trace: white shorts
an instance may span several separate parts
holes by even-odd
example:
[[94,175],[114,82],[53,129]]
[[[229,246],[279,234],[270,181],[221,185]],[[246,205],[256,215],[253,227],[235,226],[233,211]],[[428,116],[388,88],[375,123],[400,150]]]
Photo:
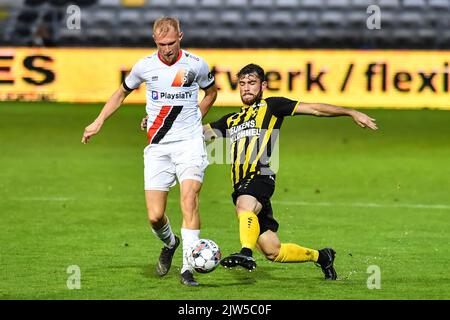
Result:
[[159,144],[150,144],[144,150],[144,190],[155,190],[168,191],[170,187],[176,185],[176,177],[180,183],[186,179],[191,179],[203,182],[204,171],[208,165],[205,143],[203,137],[188,140],[171,142]]

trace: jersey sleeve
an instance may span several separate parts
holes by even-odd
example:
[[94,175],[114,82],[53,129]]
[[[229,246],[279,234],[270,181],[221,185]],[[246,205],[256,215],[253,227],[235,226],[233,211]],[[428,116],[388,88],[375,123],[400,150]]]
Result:
[[219,133],[223,136],[221,137],[226,137],[226,130],[228,129],[227,120],[230,116],[234,115],[234,113],[229,113],[216,121],[212,122],[209,123],[210,128],[216,131],[221,132]]
[[131,71],[125,79],[123,83],[124,88],[129,91],[131,91],[138,88],[139,86],[144,80],[142,77],[141,62],[137,62],[133,67]]
[[265,99],[267,103],[268,107],[274,116],[278,117],[283,117],[293,115],[299,103],[299,101],[292,100],[284,97],[271,97],[266,99]]
[[215,84],[215,79],[211,72],[210,72],[208,64],[202,59],[200,59],[200,66],[199,71],[197,77],[197,82],[200,88],[204,90],[208,89],[210,87]]

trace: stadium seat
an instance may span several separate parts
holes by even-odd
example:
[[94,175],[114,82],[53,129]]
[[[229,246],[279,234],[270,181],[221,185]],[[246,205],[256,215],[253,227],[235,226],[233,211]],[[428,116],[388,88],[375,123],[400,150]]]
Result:
[[196,27],[203,27],[207,26],[209,27],[216,24],[217,20],[218,22],[217,11],[215,10],[197,10],[193,15],[193,22]]
[[292,29],[287,33],[287,37],[290,41],[290,44],[292,48],[310,48],[311,46],[311,36],[310,32],[306,29],[300,28],[295,28],[297,29]]
[[327,0],[326,3],[327,10],[328,9],[347,10],[351,9],[350,4],[350,0]]
[[146,9],[142,14],[142,19],[143,23],[147,26],[152,26],[153,24],[159,17],[164,16],[164,11],[150,9]]
[[379,48],[392,49],[396,48],[395,45],[396,44],[394,39],[392,35],[392,30],[388,30],[388,29],[383,28],[379,30],[366,30],[365,33],[366,38],[371,40],[371,42],[374,46],[375,47]]
[[242,11],[238,10],[225,10],[220,13],[220,25],[223,27],[235,27],[241,24],[243,20],[243,16]]
[[177,17],[179,19],[181,27],[181,30],[184,31],[188,30],[191,26],[195,26],[194,20],[192,16],[192,11],[190,10],[176,9],[169,12],[168,13],[169,15]]
[[[147,7],[168,9],[175,7],[175,4],[173,0],[151,0],[146,2]],[[190,0],[186,0],[186,2],[190,2]]]
[[425,0],[403,0],[403,8],[407,9],[408,10],[417,10],[417,11],[421,10],[425,10],[427,7]]
[[438,35],[435,30],[431,29],[419,29],[418,31],[418,35],[421,45],[430,49],[436,49],[434,41],[438,38]]
[[250,6],[252,9],[255,8],[262,9],[260,8],[267,9],[272,9],[274,5],[274,0],[250,0]]
[[338,11],[323,11],[320,17],[321,22],[321,26],[325,27],[326,28],[341,28],[345,27],[346,19],[344,18],[344,14]]
[[106,46],[113,45],[114,43],[113,35],[109,32],[109,30],[101,28],[82,28],[84,34],[85,32],[86,36],[87,44],[93,46]]
[[443,11],[447,11],[450,10],[450,0],[429,0],[429,2],[428,4],[430,9],[435,10]]
[[450,30],[447,30],[443,32],[441,36],[441,39],[438,44],[440,49],[450,49]]
[[313,45],[318,48],[343,47],[341,42],[342,34],[342,30],[339,30],[327,28],[318,28],[314,30],[314,39],[316,43]]
[[[118,37],[119,44],[122,46],[132,47],[136,47],[145,46],[145,43],[142,42],[135,28],[128,28],[124,27],[126,28],[120,28],[117,35]],[[151,42],[147,45],[150,46]]]
[[137,30],[133,28],[132,30],[134,31],[133,36],[136,39],[133,39],[133,44],[130,46],[137,47],[149,48],[153,48],[156,46],[153,39],[152,34],[152,29],[150,28],[138,28]]
[[121,5],[121,0],[98,0],[98,6],[101,7],[105,8],[118,7]]
[[266,46],[270,48],[286,48],[290,46],[290,41],[285,35],[284,31],[280,29],[276,28],[269,28],[263,31],[264,37],[266,41]]
[[[174,0],[173,5],[173,7],[177,8],[181,8],[185,9],[194,10],[197,8],[198,8],[198,0]],[[168,7],[167,5],[166,7]]]
[[422,15],[416,12],[402,12],[397,14],[398,18],[398,25],[399,25],[404,28],[419,28],[424,26],[424,21]]
[[142,24],[142,10],[134,9],[123,9],[118,12],[118,19],[121,26],[138,26],[141,22]]
[[379,6],[381,10],[387,9],[388,10],[398,10],[400,7],[400,1],[398,0],[379,0],[378,5]]
[[349,12],[346,16],[347,24],[350,28],[358,30],[358,29],[367,28],[366,24],[368,15],[364,12],[359,11],[355,11],[357,10]]
[[230,8],[242,9],[246,8],[249,4],[248,5],[248,0],[224,0],[224,6]]
[[255,27],[259,26],[263,26],[267,23],[268,19],[268,15],[266,11],[258,11],[255,10],[247,12],[246,18],[245,20],[249,26]]
[[[115,10],[107,9],[99,9],[94,11],[90,11],[90,14],[87,19],[90,19],[89,24],[89,25],[101,27],[111,27],[117,24],[117,17],[116,12]],[[82,15],[82,17],[88,12],[89,12],[85,10]]]
[[85,34],[85,33],[80,30],[72,30],[65,28],[61,28],[60,30],[59,28],[59,33],[57,36],[58,40],[58,44],[62,46],[73,47],[81,46],[86,45]]
[[301,4],[300,2],[300,7],[304,8],[302,9],[315,10],[323,10],[321,9],[325,8],[325,1],[323,0],[302,0]]
[[238,48],[243,47],[243,42],[241,38],[242,37],[236,36],[236,31],[232,29],[228,28],[215,28],[213,31],[214,46],[220,48]]
[[391,12],[381,11],[381,28],[389,28],[387,29],[394,28],[396,25],[398,20],[397,15]]
[[314,12],[308,12],[301,10],[294,13],[294,15],[293,20],[296,28],[301,28],[301,29],[314,27],[318,23],[319,19],[319,14]]
[[284,9],[296,10],[299,6],[299,4],[297,0],[275,0],[275,4],[277,8]]
[[211,47],[212,43],[213,43],[212,34],[210,30],[206,28],[193,28],[186,32],[185,35],[185,39],[192,47],[205,48]]
[[270,13],[269,19],[270,25],[275,28],[279,28],[282,29],[288,27],[293,27],[294,23],[295,23],[293,19],[292,14],[290,11],[276,11],[271,14]]
[[419,45],[417,33],[413,30],[407,29],[398,29],[393,31],[393,37],[395,44],[395,48],[400,49],[406,49],[415,48]]
[[259,28],[246,28],[244,29],[239,31],[239,36],[242,40],[244,45],[244,47],[257,48],[261,48],[265,46],[270,46],[265,40],[262,36],[263,32],[261,32]]
[[199,0],[199,4],[198,5],[199,7],[215,9],[219,9],[221,8],[223,4],[221,0]]
[[377,4],[372,0],[351,0],[351,7],[353,7],[353,9],[358,10],[364,9],[364,12],[370,5],[375,4]]

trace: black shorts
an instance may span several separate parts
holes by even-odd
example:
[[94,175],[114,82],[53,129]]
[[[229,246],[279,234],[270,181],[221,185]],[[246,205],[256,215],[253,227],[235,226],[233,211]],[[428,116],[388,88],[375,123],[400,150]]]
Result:
[[261,203],[262,207],[261,211],[257,214],[260,227],[260,234],[261,234],[268,230],[275,232],[277,232],[279,226],[278,222],[274,218],[270,199],[274,192],[275,188],[275,175],[266,175],[262,176],[258,175],[251,179],[244,179],[234,186],[234,191],[232,194],[233,203],[236,204],[237,198],[242,195],[250,195],[256,198]]

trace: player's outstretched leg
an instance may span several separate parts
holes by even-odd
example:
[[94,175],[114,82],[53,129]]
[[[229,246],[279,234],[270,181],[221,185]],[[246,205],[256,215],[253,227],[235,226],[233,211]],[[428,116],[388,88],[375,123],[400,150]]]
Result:
[[163,247],[160,254],[158,262],[156,268],[157,273],[161,276],[163,276],[167,274],[170,269],[172,262],[173,257],[176,250],[180,243],[180,239],[175,234],[175,242],[174,246],[170,248],[166,246]]
[[334,268],[334,264],[335,256],[336,252],[331,248],[325,248],[320,250],[319,251],[319,257],[317,262],[320,266],[325,276],[325,280],[336,280],[337,278],[337,274]]
[[240,252],[241,253],[235,253],[228,256],[224,258],[220,261],[220,264],[226,268],[231,268],[237,266],[241,266],[250,271],[251,271],[256,268],[256,262],[254,258],[252,256],[246,255]]

